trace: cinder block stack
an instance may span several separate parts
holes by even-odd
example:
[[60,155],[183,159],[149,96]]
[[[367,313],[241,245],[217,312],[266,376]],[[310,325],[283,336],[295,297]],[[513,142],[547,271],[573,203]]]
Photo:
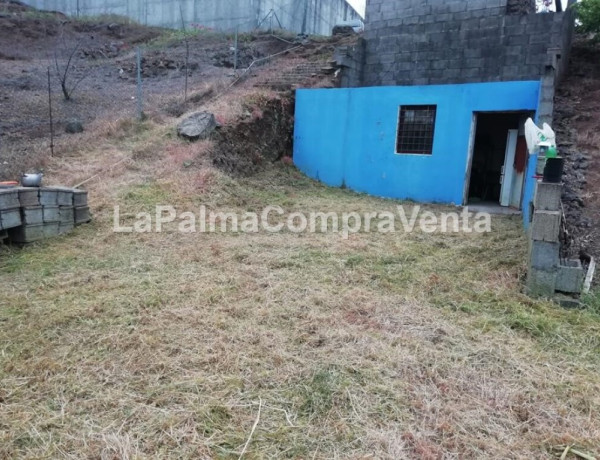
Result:
[[20,207],[18,191],[14,189],[5,189],[0,191],[0,230],[6,230],[21,225],[22,221],[21,220]]
[[553,298],[556,292],[573,293],[581,293],[585,276],[580,260],[561,260],[560,253],[561,205],[562,184],[549,183],[538,181],[536,188],[533,218],[530,232],[530,251],[527,290],[530,295],[540,297]]
[[0,190],[0,230],[7,230],[9,241],[17,243],[29,243],[72,231],[75,225],[85,223],[91,220],[87,203],[87,191],[58,187],[29,188],[22,187]]
[[75,225],[80,225],[91,221],[91,216],[90,211],[88,205],[88,195],[87,191],[75,189],[73,192],[74,220]]

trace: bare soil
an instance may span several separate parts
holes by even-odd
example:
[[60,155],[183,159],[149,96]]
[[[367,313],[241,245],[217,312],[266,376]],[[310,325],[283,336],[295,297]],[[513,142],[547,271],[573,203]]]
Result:
[[[59,156],[65,126],[71,118],[81,121],[85,127],[96,121],[136,117],[137,104],[136,67],[136,46],[142,46],[142,105],[145,113],[169,117],[178,117],[189,111],[198,109],[212,98],[220,96],[233,85],[251,88],[257,85],[267,87],[279,85],[279,89],[288,89],[301,82],[305,86],[334,85],[331,76],[321,74],[319,62],[326,64],[331,58],[336,44],[354,39],[342,36],[331,40],[308,40],[301,43],[293,37],[258,33],[241,35],[239,39],[238,68],[234,73],[234,36],[207,31],[191,30],[183,33],[129,23],[118,17],[103,17],[78,21],[57,13],[42,12],[19,4],[3,1],[0,5],[0,144],[0,180],[14,179],[27,170],[44,168],[50,154],[50,129],[47,73],[50,69],[54,129],[58,146],[55,150]],[[73,58],[68,77],[68,87],[77,86],[68,102],[63,98],[56,66],[63,70],[72,52]],[[296,69],[305,62],[314,62],[318,71],[306,74]],[[189,47],[187,71],[188,99],[185,101],[186,65],[186,42]]]
[[563,201],[565,208],[567,231],[567,255],[574,257],[580,253],[600,259],[600,44],[578,36],[574,43],[568,74],[558,90],[555,102],[555,125],[560,153],[566,157],[565,186]]
[[260,98],[251,105],[244,108],[243,121],[235,125],[227,126],[217,132],[215,138],[215,146],[212,151],[212,159],[213,165],[230,174],[237,175],[248,175],[253,174],[285,156],[290,154],[292,150],[293,134],[293,120],[294,110],[293,99],[290,94],[288,97],[274,98]]

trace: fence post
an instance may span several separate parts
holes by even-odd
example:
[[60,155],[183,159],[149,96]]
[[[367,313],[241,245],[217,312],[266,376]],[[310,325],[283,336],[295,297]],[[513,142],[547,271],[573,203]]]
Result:
[[137,116],[140,121],[143,119],[143,111],[142,96],[143,98],[142,89],[141,64],[141,48],[138,46],[136,49],[136,56],[137,78]]
[[50,73],[50,67],[48,67],[47,70],[48,97],[49,107],[49,113],[50,135],[50,146],[51,156],[54,157],[54,128],[53,123],[52,100],[51,86]]
[[234,61],[234,72],[237,72],[238,62],[238,28],[236,25],[235,36],[235,42]]

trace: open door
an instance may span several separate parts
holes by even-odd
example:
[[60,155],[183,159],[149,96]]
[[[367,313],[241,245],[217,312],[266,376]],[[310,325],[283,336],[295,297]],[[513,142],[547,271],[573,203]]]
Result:
[[470,156],[467,171],[467,204],[472,205],[479,204],[494,207],[509,207],[517,210],[521,209],[527,154],[524,138],[524,121],[532,114],[528,112],[480,112],[475,114],[476,118],[472,125]]
[[509,130],[508,133],[506,145],[505,160],[501,173],[501,180],[500,205],[506,207],[510,206],[513,201],[512,197],[515,187],[514,179],[515,177],[515,167],[514,169],[518,135],[518,130]]

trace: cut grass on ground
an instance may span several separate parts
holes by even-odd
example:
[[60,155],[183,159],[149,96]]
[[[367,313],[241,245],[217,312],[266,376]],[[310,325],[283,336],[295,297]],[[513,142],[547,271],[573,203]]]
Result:
[[[200,204],[217,211],[260,211],[267,205],[280,206],[286,211],[358,212],[395,210],[398,203],[325,187],[306,178],[290,166],[276,164],[251,179],[232,179],[211,168],[207,155],[211,142],[192,144],[175,139],[173,127],[154,119],[138,124],[124,120],[94,127],[61,148],[61,155],[47,161],[47,183],[71,185],[96,176],[88,184],[95,221],[65,236],[21,249],[0,247],[0,458],[238,458],[248,442],[246,458],[550,458],[569,444],[599,456],[600,434],[600,315],[598,296],[588,296],[589,309],[568,312],[548,302],[532,300],[521,293],[525,265],[526,243],[519,218],[495,218],[491,234],[360,233],[345,239],[336,233],[181,234],[168,225],[163,233],[113,234],[113,207],[118,204],[126,220],[157,205],[175,204],[180,211],[197,211]],[[244,99],[237,93],[206,108],[228,121],[240,116]],[[434,213],[449,209],[427,205]]]
[[[105,458],[238,458],[261,408],[261,415],[247,451],[248,458],[437,458],[455,455],[468,458],[543,458],[570,443],[591,452],[600,442],[599,407],[600,319],[596,310],[565,311],[549,303],[531,300],[520,293],[525,243],[518,219],[496,219],[489,235],[356,234],[346,241],[336,234],[179,234],[172,229],[160,234],[111,234],[112,209],[99,210],[94,222],[71,235],[19,250],[3,248],[0,263],[3,291],[0,313],[0,405],[0,456],[8,458],[100,457]],[[178,203],[190,211],[201,202],[242,212],[276,204],[288,211],[339,211],[394,210],[397,203],[326,188],[306,179],[290,167],[278,166],[253,179],[227,180],[207,194]],[[127,209],[169,202],[170,188],[164,184],[126,185],[116,200]]]

